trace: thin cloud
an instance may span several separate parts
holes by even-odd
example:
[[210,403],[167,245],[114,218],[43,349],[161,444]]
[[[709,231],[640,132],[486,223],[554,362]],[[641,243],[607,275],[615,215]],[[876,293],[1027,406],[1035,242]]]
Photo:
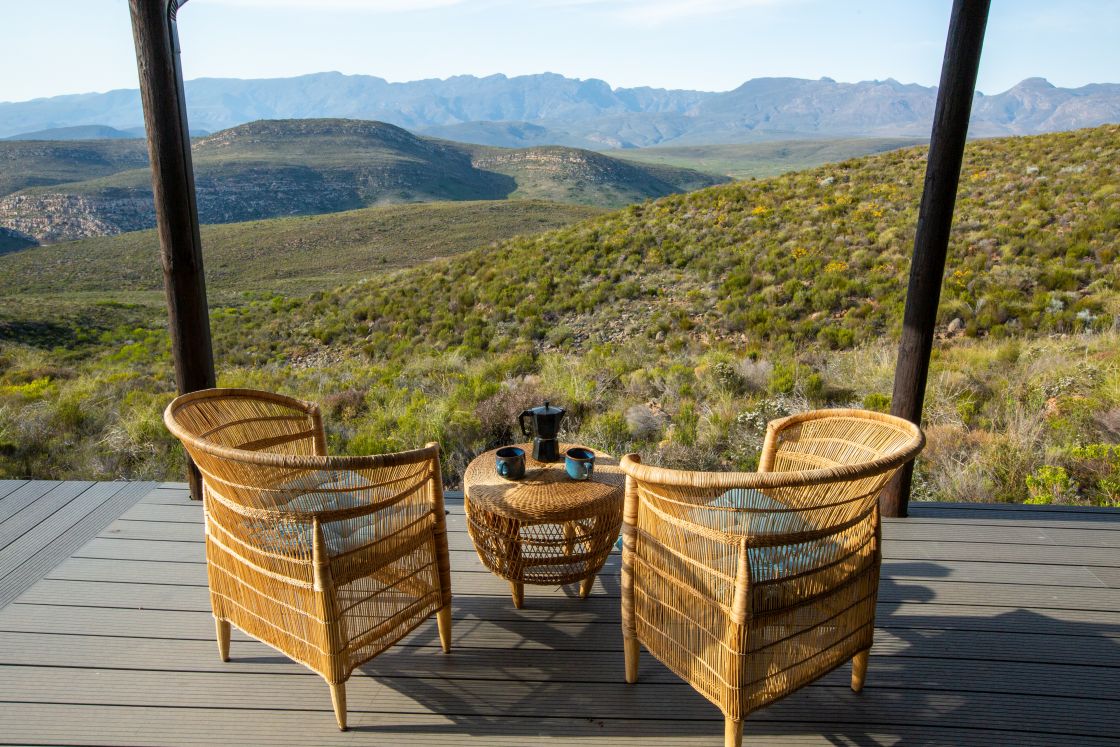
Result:
[[286,8],[290,9],[346,11],[374,13],[400,13],[429,10],[467,4],[470,0],[192,0],[188,6],[219,5],[266,9]]
[[692,17],[717,15],[750,8],[774,6],[783,2],[788,5],[794,0],[544,0],[541,4],[547,7],[580,8],[599,11],[627,23],[652,26]]
[[651,2],[639,3],[626,3],[630,7],[620,10],[618,14],[624,19],[647,25],[659,25],[691,17],[717,15],[745,9],[776,5],[778,0],[689,0],[685,3],[674,0],[655,0]]
[[[717,15],[747,8],[777,5],[784,0],[537,0],[533,3],[538,8],[581,8],[633,24],[644,25],[658,25],[689,17]],[[281,8],[313,10],[335,10],[370,13],[404,13],[454,7],[476,10],[484,10],[502,7],[525,7],[522,0],[191,0],[192,5],[220,5],[267,9]]]

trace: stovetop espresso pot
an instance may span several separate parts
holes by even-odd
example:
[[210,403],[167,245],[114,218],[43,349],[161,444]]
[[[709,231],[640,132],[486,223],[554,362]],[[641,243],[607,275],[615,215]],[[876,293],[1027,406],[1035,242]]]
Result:
[[551,462],[558,461],[560,457],[557,438],[561,424],[566,413],[563,408],[552,406],[546,401],[543,405],[523,411],[519,417],[519,422],[522,432],[526,437],[534,437],[533,458],[542,462]]

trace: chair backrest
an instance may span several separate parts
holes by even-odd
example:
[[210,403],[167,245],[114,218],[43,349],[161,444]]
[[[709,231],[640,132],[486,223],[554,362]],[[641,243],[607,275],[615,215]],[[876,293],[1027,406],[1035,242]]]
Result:
[[165,418],[168,428],[186,444],[190,442],[195,445],[207,444],[245,451],[300,455],[326,455],[326,450],[321,417],[316,404],[269,392],[247,389],[215,388],[186,394],[175,399],[167,408]]
[[233,533],[256,538],[278,554],[310,555],[313,519],[329,530],[346,533],[361,525],[359,519],[379,512],[385,535],[421,520],[437,501],[442,505],[442,490],[437,443],[411,451],[369,456],[326,456],[321,419],[316,405],[280,395],[244,389],[211,389],[186,394],[174,400],[166,409],[163,420],[171,432],[180,439],[202,474],[209,515]]
[[923,438],[919,427],[903,419],[874,412],[859,410],[817,410],[772,421],[769,425],[759,468],[759,472],[785,472],[846,466],[859,466],[913,450],[912,458],[920,451]]
[[[846,577],[877,557],[878,495],[897,469],[917,455],[925,443],[919,427],[902,419],[868,411],[839,409],[807,412],[770,423],[759,473],[708,473],[643,466],[634,454],[623,458],[620,464],[630,479],[638,505],[627,509],[636,521],[638,511],[648,512],[652,521],[641,523],[666,535],[650,538],[675,545],[674,553],[692,555],[689,562],[715,570],[715,591],[730,608],[734,588],[754,587],[749,599],[739,599],[740,614],[749,606],[758,613],[840,585]],[[690,532],[697,537],[691,541],[682,535]]]

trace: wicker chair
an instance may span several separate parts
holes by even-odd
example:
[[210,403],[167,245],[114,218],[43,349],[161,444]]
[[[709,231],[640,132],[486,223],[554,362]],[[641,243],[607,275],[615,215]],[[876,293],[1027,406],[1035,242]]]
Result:
[[231,623],[323,676],[329,685],[339,728],[346,729],[345,682],[355,668],[377,655],[436,613],[442,648],[450,646],[450,571],[438,445],[401,453],[354,457],[327,457],[321,417],[317,405],[274,394],[242,389],[211,389],[179,396],[163,414],[167,427],[182,442],[203,475],[207,568],[220,657],[228,662]]
[[623,525],[622,618],[627,683],[637,680],[639,644],[721,709],[725,716],[725,746],[740,745],[746,715],[790,693],[852,659],[852,690],[862,689],[872,640],[881,556],[878,495],[900,466],[913,459],[925,444],[919,427],[896,417],[856,410],[820,410],[770,422],[758,473],[711,473],[680,471],[642,465],[636,455],[625,456],[620,464],[627,477]]

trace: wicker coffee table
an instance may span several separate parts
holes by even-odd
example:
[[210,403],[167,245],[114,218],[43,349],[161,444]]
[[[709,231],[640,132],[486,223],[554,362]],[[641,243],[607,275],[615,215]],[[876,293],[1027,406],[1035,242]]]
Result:
[[[580,581],[580,595],[585,599],[617,539],[621,524],[625,477],[614,458],[597,450],[594,472],[589,481],[574,481],[567,476],[563,462],[543,463],[532,460],[531,444],[521,444],[526,453],[526,473],[524,479],[513,481],[498,476],[495,469],[495,451],[486,452],[470,462],[464,476],[464,491],[468,530],[479,556],[488,569],[510,582],[514,605],[522,608],[525,584],[562,585]],[[560,444],[561,453],[574,445]]]

